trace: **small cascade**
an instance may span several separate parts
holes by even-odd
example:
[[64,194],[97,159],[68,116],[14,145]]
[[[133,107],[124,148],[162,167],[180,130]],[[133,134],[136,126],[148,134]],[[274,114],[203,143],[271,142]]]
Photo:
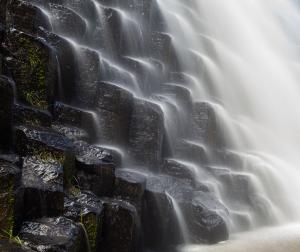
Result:
[[[229,0],[225,3],[217,0],[190,0],[185,2],[178,0],[53,0],[42,1],[17,0],[41,15],[41,22],[21,30],[11,13],[8,19],[14,27],[9,33],[8,45],[14,49],[11,40],[19,38],[21,45],[27,39],[37,38],[35,45],[50,63],[45,75],[50,94],[35,94],[22,79],[22,75],[10,68],[17,84],[27,89],[19,98],[22,103],[7,101],[23,107],[23,114],[33,106],[39,120],[18,119],[18,140],[25,146],[22,136],[39,145],[67,142],[74,147],[73,156],[69,157],[69,149],[58,150],[75,163],[74,171],[63,172],[65,186],[59,193],[66,193],[73,198],[66,202],[88,210],[89,215],[82,225],[89,251],[127,252],[132,251],[170,251],[192,244],[211,244],[224,241],[238,233],[271,225],[279,225],[299,220],[299,202],[292,197],[299,192],[298,146],[300,122],[297,109],[299,97],[298,78],[298,37],[294,26],[300,17],[294,1]],[[34,95],[44,97],[43,103],[37,102]],[[88,202],[82,202],[82,197],[93,198]],[[95,220],[100,221],[102,230],[95,224]],[[32,128],[41,125],[48,130]],[[184,251],[195,251],[189,245]],[[28,62],[34,66],[37,59]],[[78,222],[74,213],[71,219]],[[48,79],[55,83],[53,88]],[[50,136],[44,141],[43,135]],[[92,218],[93,226],[89,226]]]

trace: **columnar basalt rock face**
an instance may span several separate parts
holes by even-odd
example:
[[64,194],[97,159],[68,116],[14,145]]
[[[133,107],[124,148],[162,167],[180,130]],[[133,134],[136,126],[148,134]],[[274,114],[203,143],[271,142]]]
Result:
[[7,34],[7,39],[5,43],[8,49],[12,53],[11,57],[7,58],[7,64],[9,72],[12,76],[16,84],[16,89],[19,100],[31,106],[41,109],[48,109],[53,103],[54,88],[56,81],[56,68],[54,65],[54,59],[50,48],[42,41],[36,38],[16,30],[11,29]]
[[51,25],[47,16],[43,13],[41,9],[33,5],[29,1],[17,0],[7,0],[7,12],[6,23],[8,27],[14,28],[35,35],[39,33],[39,28],[42,27],[51,30]]
[[97,134],[96,132],[97,122],[95,118],[95,113],[68,105],[63,103],[57,102],[56,102],[54,106],[54,110],[53,112],[54,116],[54,120],[56,124],[60,124],[69,125],[81,128],[85,130],[93,140],[96,136]]
[[82,141],[75,142],[75,149],[76,157],[75,162],[76,174],[76,178],[78,182],[78,186],[92,191],[98,196],[112,196],[115,177],[115,165],[112,156],[106,151],[96,146],[90,145]]
[[13,109],[13,121],[14,125],[19,125],[38,126],[47,127],[51,126],[52,116],[48,111],[39,109],[32,107],[18,104],[14,104]]
[[90,247],[91,251],[94,252],[99,251],[99,246],[100,248],[102,239],[101,240],[103,225],[103,219],[104,209],[101,200],[97,196],[92,193],[88,191],[81,191],[75,188],[76,189],[71,190],[71,193],[65,196],[64,211],[64,216],[82,224],[84,226],[87,233]]
[[63,168],[61,164],[57,161],[53,159],[44,160],[37,156],[28,156],[23,160],[22,177],[22,185],[24,189],[24,214],[26,219],[30,219],[45,216],[58,216],[62,215],[63,211],[64,194],[63,191]]
[[106,251],[117,252],[121,251],[126,252],[133,252],[138,251],[137,249],[138,235],[137,237],[138,227],[138,219],[136,210],[133,205],[125,201],[117,200],[104,200],[104,212],[103,235],[103,240],[101,250]]
[[64,186],[67,187],[70,185],[73,174],[74,166],[74,159],[73,146],[72,141],[61,135],[52,130],[39,127],[30,127],[18,126],[15,130],[15,144],[16,152],[25,157],[26,156],[31,155],[38,156],[41,160],[46,161],[51,160],[55,160],[62,164],[64,169]]
[[44,252],[51,251],[64,251],[77,252],[86,251],[86,243],[83,231],[80,225],[76,223],[69,219],[62,217],[56,218],[44,218],[40,219],[30,222],[24,222],[20,232],[20,237],[23,241],[25,245],[29,247],[35,251],[40,251]]
[[[0,228],[19,235],[23,242],[25,251],[55,251],[74,252],[87,251],[89,247],[92,252],[142,252],[146,247],[163,250],[183,242],[183,237],[178,220],[179,207],[186,222],[188,234],[193,242],[212,243],[228,238],[227,222],[228,212],[198,179],[186,160],[196,163],[207,164],[206,145],[215,148],[221,145],[216,116],[212,107],[206,103],[193,103],[186,76],[182,73],[172,38],[168,33],[158,6],[155,0],[98,0],[94,1],[64,0],[0,0],[0,73],[10,77],[0,76]],[[177,107],[185,111],[186,117],[172,122],[182,128],[171,151],[164,151],[167,132],[162,103],[164,97],[177,102],[180,106],[167,104],[172,114],[178,113]],[[229,191],[233,188],[243,194],[245,190],[225,177]],[[192,139],[187,129],[192,125],[198,139],[191,141],[182,138]],[[115,154],[118,148],[124,150],[125,162],[120,154]],[[119,169],[124,162],[130,169]],[[174,155],[182,160],[173,159],[166,155]],[[0,249],[8,246],[0,244]]]
[[102,82],[98,84],[96,96],[95,100],[95,104],[99,118],[99,125],[101,132],[100,141],[107,144],[117,144],[125,146],[128,144],[129,132],[129,126],[131,118],[133,106],[133,96],[130,92],[115,85],[110,83]]
[[129,147],[129,151],[131,156],[138,164],[147,166],[157,170],[159,170],[159,166],[162,160],[162,154],[163,132],[164,125],[163,124],[163,114],[159,106],[153,103],[137,99],[135,100],[131,123],[130,126]]

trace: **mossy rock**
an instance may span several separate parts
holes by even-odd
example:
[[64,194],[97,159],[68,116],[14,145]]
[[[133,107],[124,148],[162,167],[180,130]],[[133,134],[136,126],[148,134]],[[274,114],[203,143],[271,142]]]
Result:
[[64,216],[82,224],[85,228],[88,236],[90,247],[92,252],[98,251],[101,240],[102,229],[103,221],[103,214],[104,214],[102,202],[97,196],[92,193],[88,191],[81,191],[74,188],[69,194],[65,196]]
[[20,212],[21,207],[20,205],[22,201],[21,198],[22,194],[21,193],[20,186],[21,172],[19,168],[14,165],[4,161],[0,160],[0,221],[0,239],[8,239],[12,236],[16,229],[19,224],[20,219],[21,215],[21,210]]
[[34,156],[38,156],[43,161],[55,160],[63,165],[64,173],[64,187],[69,187],[71,184],[71,180],[73,176],[74,162],[73,144],[69,139],[58,133],[49,128],[36,127],[24,126],[15,127],[15,143],[14,143],[16,151],[19,155],[24,157],[30,155]]
[[53,103],[54,95],[54,89],[57,79],[57,68],[55,65],[55,58],[50,47],[41,40],[32,36],[13,29],[8,31],[5,43],[12,55],[12,57],[7,57],[7,66],[16,84],[16,88],[18,100],[28,105],[41,109],[49,109]]
[[11,140],[12,132],[12,109],[14,97],[13,92],[13,85],[12,81],[7,78],[7,77],[0,75],[0,128],[0,147],[4,147],[8,148],[10,144]]

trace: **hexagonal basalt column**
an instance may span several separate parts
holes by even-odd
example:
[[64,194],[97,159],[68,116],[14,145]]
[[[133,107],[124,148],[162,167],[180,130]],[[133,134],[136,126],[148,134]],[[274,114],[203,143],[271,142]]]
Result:
[[62,217],[55,218],[44,218],[28,222],[23,223],[19,236],[25,245],[31,248],[35,251],[40,251],[44,252],[49,251],[59,251],[78,252],[87,251],[87,246],[83,231],[81,226],[73,221],[69,219]]
[[46,160],[48,161],[43,160],[36,156],[24,158],[23,162],[22,177],[22,185],[24,189],[24,214],[27,219],[38,218],[44,216],[49,216],[49,217],[62,215],[63,211],[64,198],[63,187],[63,169],[61,164],[57,161],[50,159]]
[[7,57],[7,63],[8,69],[11,74],[14,81],[15,81],[17,94],[20,101],[28,105],[41,109],[48,109],[53,103],[54,88],[57,78],[57,69],[55,65],[55,59],[50,48],[40,39],[31,36],[16,30],[11,29],[7,34],[7,38],[5,42],[6,46],[12,55],[11,57]]
[[134,104],[132,117],[130,125],[129,146],[129,153],[135,164],[141,165],[152,168],[159,171],[159,166],[162,161],[162,149],[164,126],[164,120],[162,111],[159,106],[153,103],[144,100],[136,99]]
[[39,159],[46,162],[49,160],[53,160],[57,161],[63,165],[64,173],[64,187],[70,186],[74,167],[75,159],[73,151],[73,146],[72,141],[60,134],[50,129],[39,127],[31,127],[19,126],[15,128],[15,146],[17,153],[24,157],[24,156],[33,155],[39,157]]

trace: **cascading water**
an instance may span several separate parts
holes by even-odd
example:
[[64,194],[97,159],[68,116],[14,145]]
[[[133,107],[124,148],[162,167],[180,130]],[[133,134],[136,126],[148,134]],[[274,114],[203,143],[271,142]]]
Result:
[[[172,215],[177,220],[162,224],[161,242],[176,245],[187,241],[213,243],[228,238],[219,234],[228,229],[232,234],[266,225],[280,224],[300,220],[300,203],[294,197],[300,190],[298,165],[300,161],[298,152],[300,121],[298,109],[299,88],[298,35],[295,28],[300,20],[299,10],[296,1],[266,0],[230,0],[226,1],[212,0],[190,0],[185,2],[178,0],[160,0],[147,2],[139,0],[125,1],[86,0],[82,1],[64,0],[59,4],[52,4],[48,7],[36,0],[36,5],[47,14],[53,31],[66,40],[71,47],[76,67],[73,78],[75,84],[70,100],[65,97],[69,87],[59,87],[62,101],[89,111],[96,126],[95,143],[122,154],[122,166],[141,173],[149,179],[147,186],[148,190],[155,193],[155,203],[163,220],[166,202],[174,207]],[[104,110],[106,99],[113,99],[110,110]],[[182,231],[177,234],[171,234],[170,229],[177,226]],[[63,76],[67,71],[61,63],[59,73]],[[216,233],[205,230],[205,225],[217,229]],[[197,212],[200,208],[205,209],[206,218]],[[169,52],[163,47],[169,43]],[[146,237],[152,227],[144,232]],[[163,120],[163,127],[157,124]],[[151,132],[145,138],[144,132]],[[146,211],[146,218],[152,215]],[[203,237],[196,237],[203,231]],[[63,77],[59,82],[63,85]]]

